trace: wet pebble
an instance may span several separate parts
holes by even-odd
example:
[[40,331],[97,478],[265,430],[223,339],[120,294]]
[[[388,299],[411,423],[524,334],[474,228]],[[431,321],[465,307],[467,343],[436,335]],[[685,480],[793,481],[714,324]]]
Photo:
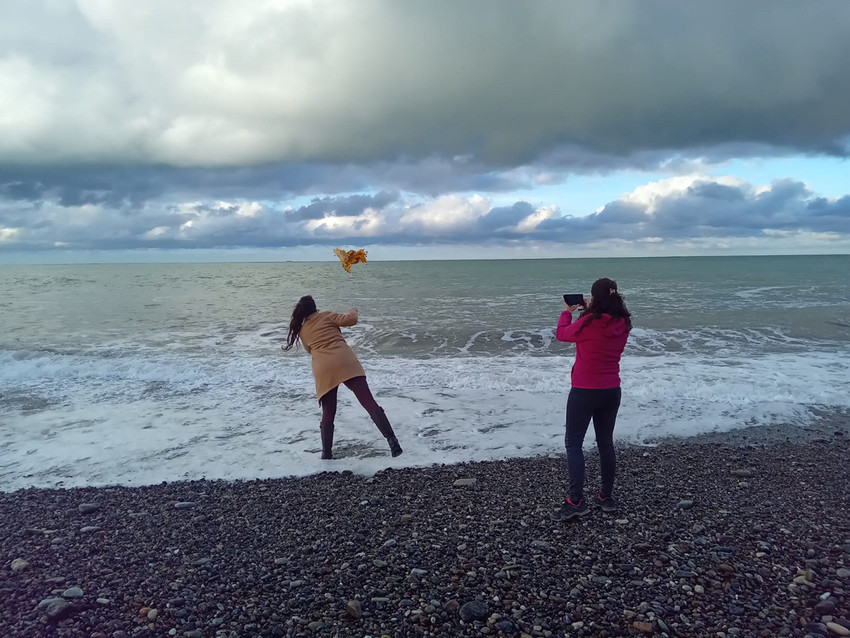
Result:
[[461,606],[459,611],[461,619],[465,622],[470,622],[474,620],[485,620],[489,613],[487,605],[480,601],[470,601]]

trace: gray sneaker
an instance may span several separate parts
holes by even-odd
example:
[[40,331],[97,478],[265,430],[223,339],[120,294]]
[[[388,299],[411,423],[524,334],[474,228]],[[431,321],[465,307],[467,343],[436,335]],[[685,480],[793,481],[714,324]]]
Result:
[[590,510],[585,499],[580,500],[577,504],[573,502],[568,498],[562,507],[558,508],[553,515],[555,519],[564,521],[583,516],[588,514]]
[[601,508],[603,512],[610,513],[616,512],[619,508],[619,504],[611,496],[607,497],[602,496],[601,492],[598,492],[595,501],[596,505]]

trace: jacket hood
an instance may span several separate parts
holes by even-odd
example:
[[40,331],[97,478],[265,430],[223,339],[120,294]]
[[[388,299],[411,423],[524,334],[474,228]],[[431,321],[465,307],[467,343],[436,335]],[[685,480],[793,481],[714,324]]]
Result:
[[607,337],[614,337],[621,336],[628,333],[628,326],[626,321],[624,318],[614,317],[604,312],[599,319],[594,319],[591,325],[595,325],[598,324],[598,329]]

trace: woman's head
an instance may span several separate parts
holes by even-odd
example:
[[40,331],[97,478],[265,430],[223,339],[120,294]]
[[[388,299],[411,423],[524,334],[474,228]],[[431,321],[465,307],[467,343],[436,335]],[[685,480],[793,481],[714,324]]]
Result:
[[289,351],[295,344],[299,337],[301,328],[305,319],[318,310],[314,300],[309,294],[301,297],[292,311],[286,345],[282,348]]
[[594,282],[591,288],[591,296],[593,300],[598,300],[599,303],[607,305],[615,294],[619,297],[617,290],[617,285],[615,281],[608,278],[600,278]]
[[616,281],[608,278],[600,278],[594,282],[591,288],[591,299],[589,307],[582,314],[583,316],[589,314],[593,316],[587,322],[606,314],[616,318],[624,318],[629,329],[631,329],[631,315],[626,306],[623,297],[619,294]]
[[308,316],[317,310],[316,303],[311,295],[305,295],[300,298],[293,311],[293,314],[300,310],[304,312],[304,317]]

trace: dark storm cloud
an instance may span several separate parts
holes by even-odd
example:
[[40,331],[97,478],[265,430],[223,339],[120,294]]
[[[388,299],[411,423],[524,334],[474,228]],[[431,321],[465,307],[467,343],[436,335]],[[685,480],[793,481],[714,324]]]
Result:
[[[271,200],[283,202],[305,195],[316,195],[315,200],[337,201],[335,195],[380,187],[386,193],[404,191],[436,196],[446,191],[473,191],[496,192],[532,186],[528,175],[488,170],[476,163],[430,159],[416,164],[403,163],[354,166],[283,164],[234,168],[180,168],[161,166],[118,167],[107,165],[52,166],[40,167],[0,166],[0,197],[26,202],[35,202],[59,199],[64,205],[103,204],[118,210],[136,209],[151,201],[238,199]],[[321,214],[321,202],[299,215]],[[384,199],[378,199],[376,205],[382,208]]]
[[529,3],[489,0],[448,3],[380,0],[298,3],[229,2],[225,0],[74,3],[70,0],[12,3],[0,27],[0,81],[5,97],[0,120],[0,163],[39,165],[70,162],[176,166],[335,165],[416,164],[428,158],[468,157],[498,169],[535,163],[547,155],[579,169],[657,150],[669,154],[696,148],[726,149],[755,144],[779,152],[846,153],[850,122],[850,37],[850,4],[831,0],[680,3],[652,0],[544,1]]
[[293,221],[301,221],[321,218],[332,214],[336,216],[356,216],[362,214],[368,208],[381,209],[399,200],[399,193],[381,192],[374,195],[356,195],[345,197],[329,197],[315,198],[310,204],[289,212],[286,217]]
[[477,227],[483,231],[496,230],[513,227],[527,217],[535,212],[534,206],[527,202],[517,202],[510,206],[493,208],[484,216],[478,219]]

